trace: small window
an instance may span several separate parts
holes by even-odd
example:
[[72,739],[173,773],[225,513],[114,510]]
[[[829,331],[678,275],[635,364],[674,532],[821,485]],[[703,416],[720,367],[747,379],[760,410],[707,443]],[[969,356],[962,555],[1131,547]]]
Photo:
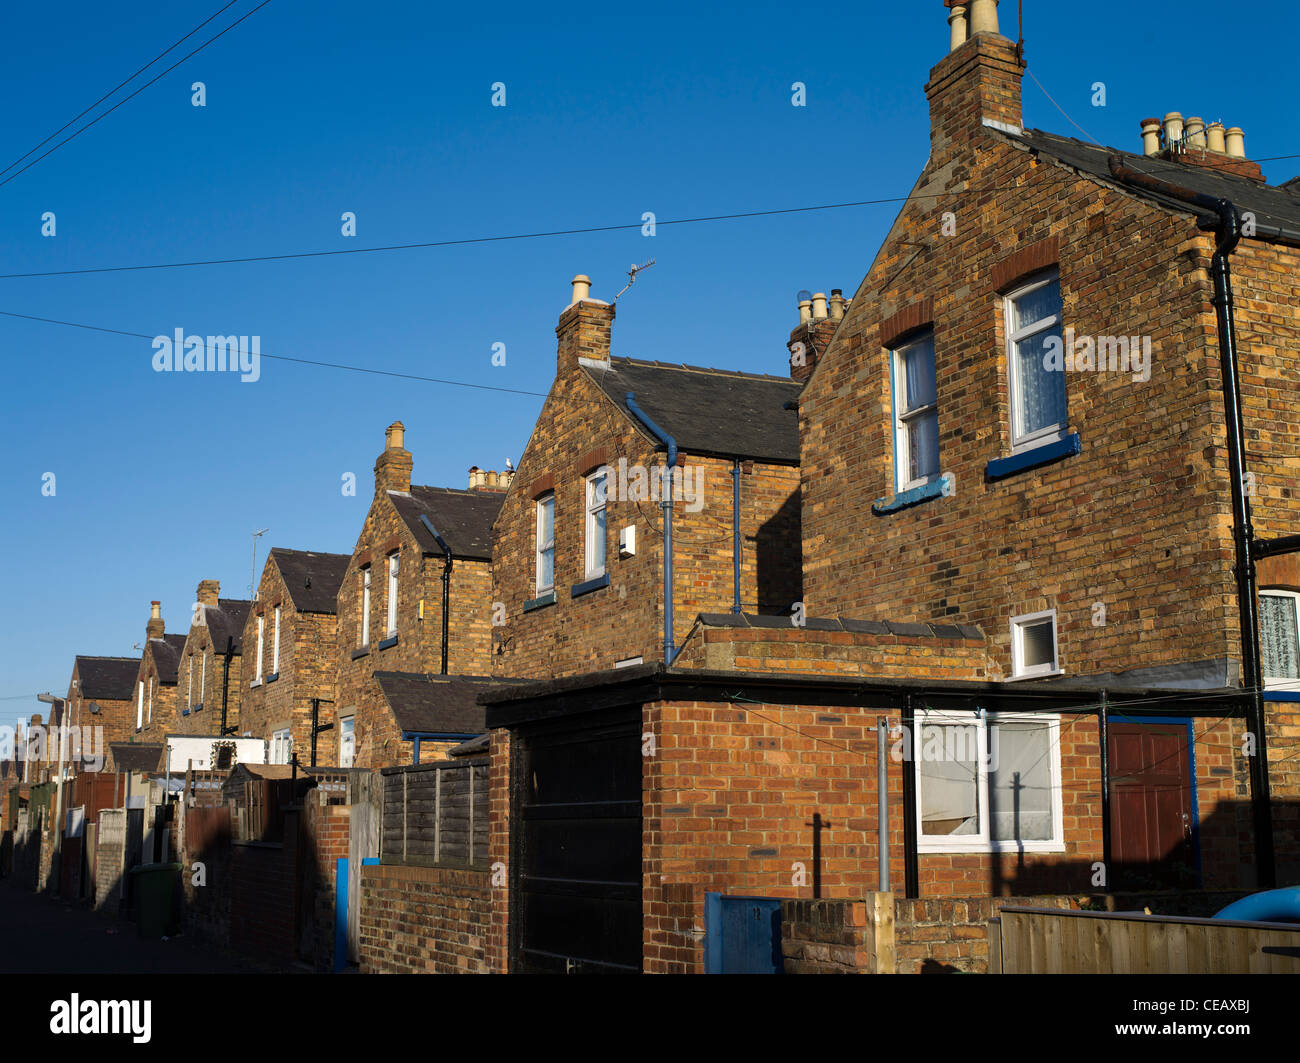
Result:
[[339,724],[339,766],[349,768],[353,766],[355,754],[355,716],[348,716],[340,719]]
[[607,536],[606,525],[607,469],[602,468],[586,479],[585,570],[587,580],[605,574]]
[[138,681],[137,731],[143,728],[144,721],[144,681]]
[[1295,687],[1300,677],[1300,594],[1288,591],[1272,590],[1260,593],[1260,622],[1261,662],[1265,685],[1275,687]]
[[286,728],[274,732],[272,742],[272,764],[286,764],[290,763],[292,752],[292,739],[290,729]]
[[916,771],[919,832],[918,850],[936,852],[1063,851],[1064,841],[1059,742],[1059,717],[1012,714],[992,715],[983,720],[971,714],[928,712],[917,714],[916,737],[910,748]]
[[280,631],[281,607],[277,605],[274,609],[273,640],[272,663],[272,672],[278,675],[280,668]]
[[205,647],[202,653],[200,677],[200,688],[199,699],[201,705],[205,696],[206,667],[207,652]]
[[370,637],[371,573],[371,568],[367,565],[361,570],[362,594],[360,643],[362,647],[368,646]]
[[1057,648],[1056,617],[1054,610],[1012,618],[1011,624],[1013,667],[1013,676],[1018,678],[1053,674],[1059,672]]
[[193,701],[193,657],[191,652],[187,658],[187,698],[186,705],[187,709],[192,707]]
[[395,552],[388,557],[387,615],[387,637],[394,637],[397,633],[398,591],[398,578],[399,554]]
[[1051,343],[1062,344],[1062,306],[1059,277],[1053,272],[1038,278],[1008,295],[1005,300],[1008,370],[1010,387],[1013,448],[1063,437],[1068,428],[1065,371],[1046,368],[1045,361]]
[[257,642],[256,663],[255,680],[259,682],[263,679],[263,655],[265,628],[265,617],[259,615],[257,621]]
[[939,451],[936,374],[933,331],[928,331],[894,352],[895,429],[897,464],[897,490],[902,491],[932,482],[939,473]]
[[152,694],[154,686],[154,678],[151,674],[149,678],[147,705],[147,718],[150,723],[152,719]]
[[554,539],[555,497],[553,493],[537,499],[536,556],[536,592],[539,596],[554,589],[554,561],[555,543]]

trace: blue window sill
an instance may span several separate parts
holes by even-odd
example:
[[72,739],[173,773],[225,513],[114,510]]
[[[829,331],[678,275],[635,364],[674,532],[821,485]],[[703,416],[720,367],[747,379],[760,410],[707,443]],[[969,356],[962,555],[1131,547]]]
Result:
[[191,710],[186,708],[181,711],[182,717],[189,717]]
[[571,598],[575,598],[609,586],[609,576],[607,573],[602,575],[578,584],[572,585],[571,590]]
[[193,707],[192,712],[197,713],[203,709],[203,704],[199,703]]
[[377,649],[381,651],[394,646],[398,645],[398,637],[395,635],[381,640],[378,644]]
[[1263,700],[1277,702],[1287,702],[1300,703],[1300,691],[1278,690],[1265,690],[1262,694]]
[[1004,458],[994,459],[986,465],[986,480],[993,481],[1004,478],[1029,469],[1039,467],[1061,459],[1079,454],[1081,450],[1081,441],[1078,433],[1071,433],[1062,439]]
[[950,478],[945,474],[934,481],[900,493],[891,498],[881,498],[873,501],[872,510],[876,515],[887,515],[943,495],[949,491]]
[[264,682],[268,684],[272,683],[278,680],[279,676],[277,672],[266,675]]
[[370,651],[368,646],[352,651],[350,659],[355,660],[368,655]]
[[556,600],[556,595],[554,590],[533,599],[525,602],[523,609],[525,613],[537,610],[555,604]]

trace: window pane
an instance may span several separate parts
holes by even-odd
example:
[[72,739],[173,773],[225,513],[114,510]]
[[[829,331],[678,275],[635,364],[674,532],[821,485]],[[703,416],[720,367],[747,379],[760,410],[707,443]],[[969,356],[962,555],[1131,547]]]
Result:
[[1300,678],[1300,631],[1297,624],[1296,599],[1279,595],[1261,595],[1261,643],[1263,674],[1270,678]]
[[904,403],[906,412],[936,402],[936,390],[933,336],[931,335],[904,349],[901,354],[904,370]]
[[1020,625],[1022,665],[1026,669],[1043,666],[1054,666],[1055,661],[1054,626],[1050,619]]
[[928,478],[939,473],[938,411],[932,411],[913,418],[907,422],[907,435],[909,443],[909,471],[911,480]]
[[1048,338],[1061,336],[1059,327],[1054,327],[1015,343],[1017,393],[1016,402],[1018,435],[1027,435],[1055,425],[1064,424],[1066,417],[1066,395],[1065,372],[1043,368]]
[[591,480],[591,494],[590,505],[593,507],[603,507],[606,501],[607,487],[607,478],[606,474],[601,474]]
[[975,744],[969,737],[973,731],[969,727],[928,725],[919,729],[920,743],[913,753],[919,761],[921,818],[921,833],[927,836],[952,836],[980,834],[979,814],[978,764]]
[[554,535],[554,497],[539,502],[539,549],[545,549],[553,545]]
[[592,572],[599,572],[604,569],[606,557],[606,516],[605,509],[600,509],[593,515],[592,524],[592,539],[590,551]]
[[538,582],[538,590],[543,591],[553,587],[554,579],[554,550],[550,549],[539,553]]
[[989,725],[989,790],[991,838],[1004,841],[1052,841],[1053,835],[1051,764],[1051,728],[1044,722],[998,722]]
[[1055,279],[1048,284],[1016,299],[1013,304],[1013,329],[1017,331],[1044,319],[1061,314],[1061,301],[1059,279]]

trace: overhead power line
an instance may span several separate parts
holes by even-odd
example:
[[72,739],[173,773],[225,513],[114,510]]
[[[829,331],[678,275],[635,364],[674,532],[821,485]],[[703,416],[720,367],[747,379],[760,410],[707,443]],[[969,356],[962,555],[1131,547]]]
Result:
[[[545,398],[546,393],[481,384],[371,368],[288,356],[260,353],[259,358],[342,370],[474,389]],[[152,340],[159,334],[147,334],[0,310],[0,315],[8,317],[87,330],[115,335]]]
[[263,0],[260,4],[154,77],[129,95],[11,174],[0,181],[1,188],[43,159],[92,127],[176,68],[229,32],[268,4],[271,0]]
[[141,74],[225,11],[240,0],[230,0],[224,6],[135,72],[24,154],[0,170],[0,175],[7,172],[115,94]]

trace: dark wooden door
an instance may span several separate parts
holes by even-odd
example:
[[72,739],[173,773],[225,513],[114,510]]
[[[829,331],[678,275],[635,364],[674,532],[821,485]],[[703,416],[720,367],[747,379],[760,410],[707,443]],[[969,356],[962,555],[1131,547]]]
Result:
[[1112,862],[1110,888],[1143,888],[1195,885],[1198,879],[1195,864],[1197,822],[1192,793],[1192,767],[1186,726],[1182,724],[1112,723],[1109,732],[1111,835]]
[[545,973],[638,973],[641,968],[641,752],[638,716],[579,730],[540,730],[523,736],[516,766],[515,891],[512,971]]

